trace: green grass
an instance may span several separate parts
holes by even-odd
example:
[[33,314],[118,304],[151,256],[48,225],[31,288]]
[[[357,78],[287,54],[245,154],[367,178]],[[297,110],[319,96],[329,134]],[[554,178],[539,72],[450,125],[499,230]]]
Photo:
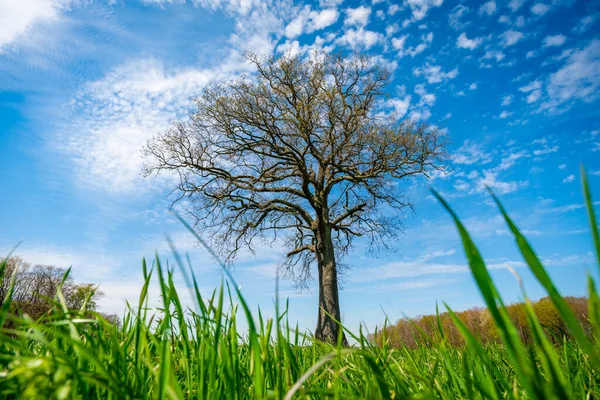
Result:
[[[68,310],[59,290],[52,312],[38,321],[9,314],[10,295],[5,298],[0,309],[0,325],[5,326],[0,333],[0,398],[65,399],[203,399],[326,398],[343,399],[384,398],[497,399],[526,398],[539,399],[600,398],[600,301],[593,278],[588,279],[589,317],[594,333],[584,332],[533,250],[497,199],[498,206],[528,267],[543,287],[569,328],[571,339],[564,339],[560,345],[553,344],[538,320],[525,293],[527,319],[534,339],[533,344],[522,343],[477,248],[458,217],[444,199],[435,194],[457,224],[471,272],[500,334],[501,344],[483,346],[446,305],[448,312],[468,345],[454,348],[446,342],[441,323],[435,337],[424,338],[416,349],[391,347],[384,336],[376,344],[361,333],[346,332],[357,344],[348,349],[315,342],[290,325],[286,306],[277,309],[277,319],[267,319],[252,313],[231,277],[207,299],[201,296],[193,271],[174,251],[178,273],[183,275],[195,301],[194,309],[185,309],[173,281],[174,270],[165,269],[157,258],[150,269],[143,263],[144,285],[137,303],[129,306],[120,326],[115,326],[93,312]],[[589,215],[593,243],[600,268],[600,242],[587,180],[582,172],[585,199]],[[156,278],[161,290],[162,308],[149,310],[148,286]],[[238,330],[238,316],[244,316],[249,327],[244,333]],[[4,272],[4,264],[0,264],[0,277]]]

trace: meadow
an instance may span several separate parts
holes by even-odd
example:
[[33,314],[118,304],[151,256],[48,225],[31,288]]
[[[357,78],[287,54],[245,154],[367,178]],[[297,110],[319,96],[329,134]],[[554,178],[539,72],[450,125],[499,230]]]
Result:
[[[434,193],[453,218],[461,238],[470,269],[488,309],[490,321],[497,331],[498,340],[492,343],[481,341],[449,307],[440,304],[464,339],[463,344],[449,343],[446,327],[438,313],[435,330],[428,332],[415,328],[415,345],[407,346],[388,336],[385,328],[371,337],[363,332],[345,332],[355,344],[348,348],[317,342],[288,323],[294,317],[287,314],[286,302],[277,300],[277,318],[268,319],[250,309],[232,276],[208,298],[201,296],[191,265],[174,251],[176,268],[165,268],[159,259],[141,265],[145,283],[136,304],[130,304],[120,324],[107,321],[100,314],[87,311],[85,302],[79,311],[70,310],[59,289],[51,312],[36,320],[10,312],[11,292],[3,299],[0,316],[0,399],[49,399],[298,399],[321,398],[346,399],[481,399],[591,399],[600,398],[600,302],[594,278],[588,277],[588,328],[584,328],[558,290],[528,242],[496,198],[497,205],[515,239],[517,247],[567,328],[559,338],[541,323],[525,293],[524,314],[532,339],[524,343],[509,314],[477,248],[460,220],[443,198]],[[587,180],[582,172],[583,184],[594,248],[600,269],[600,239]],[[183,275],[197,303],[190,309],[183,307],[173,277],[178,273]],[[161,287],[162,308],[149,310],[148,287],[155,278]],[[245,318],[250,328],[243,332],[238,330],[237,318]],[[0,275],[4,274],[4,261],[0,266]]]

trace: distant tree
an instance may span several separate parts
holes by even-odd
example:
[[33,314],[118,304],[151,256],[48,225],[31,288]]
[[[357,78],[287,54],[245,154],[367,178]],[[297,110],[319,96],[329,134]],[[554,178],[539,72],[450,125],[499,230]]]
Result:
[[[3,279],[0,282],[0,302],[8,295],[10,284],[10,278],[13,274],[15,270],[19,270],[21,274],[29,269],[30,265],[26,263],[19,257],[12,257],[5,260],[0,259],[0,267],[3,260],[5,262]],[[14,293],[13,296],[17,295],[17,293]]]
[[12,275],[16,274],[11,300],[14,311],[31,316],[34,320],[48,312],[53,307],[52,300],[57,296],[57,288],[60,287],[68,309],[73,310],[80,310],[86,301],[86,311],[97,311],[97,300],[104,295],[94,284],[88,284],[76,283],[71,276],[65,276],[66,270],[49,265],[31,265],[19,257],[12,257],[6,260],[5,272],[0,283],[0,302],[8,295]]
[[311,277],[311,266],[316,263],[319,283],[319,308],[315,337],[321,341],[337,342],[340,313],[338,293],[339,258],[348,252],[355,237],[369,237],[371,246],[380,247],[401,228],[402,212],[412,204],[403,194],[402,179],[424,175],[438,167],[444,155],[445,136],[431,126],[398,119],[382,112],[380,107],[387,97],[385,89],[389,82],[389,73],[368,57],[315,54],[311,57],[293,56],[266,58],[248,54],[246,59],[256,67],[257,75],[251,79],[245,77],[228,83],[210,85],[195,101],[195,108],[187,122],[178,122],[149,141],[143,152],[148,159],[143,171],[146,176],[173,171],[179,179],[177,200],[184,199],[197,228],[230,262],[243,245],[253,249],[254,239],[284,236],[289,251],[282,265],[286,274],[303,287]]

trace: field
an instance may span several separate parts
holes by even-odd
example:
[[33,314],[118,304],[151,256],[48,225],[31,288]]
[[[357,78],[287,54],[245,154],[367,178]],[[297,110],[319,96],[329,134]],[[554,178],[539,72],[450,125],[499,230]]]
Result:
[[[417,348],[392,347],[384,334],[376,342],[361,332],[347,334],[356,343],[348,349],[315,342],[287,322],[291,319],[282,303],[276,320],[266,319],[250,310],[232,278],[209,298],[201,297],[193,273],[175,253],[178,269],[169,272],[156,259],[151,269],[143,262],[145,285],[136,304],[131,305],[120,325],[111,324],[98,314],[87,312],[84,307],[78,312],[69,311],[59,290],[52,313],[38,321],[22,316],[9,315],[10,295],[4,300],[0,314],[0,326],[4,326],[0,338],[0,398],[65,399],[170,399],[323,398],[348,399],[376,398],[389,399],[524,398],[539,399],[600,398],[600,302],[593,277],[588,280],[588,306],[591,331],[585,331],[576,319],[526,240],[498,202],[499,208],[515,238],[517,246],[530,269],[544,288],[569,329],[569,337],[549,338],[526,298],[525,310],[533,342],[527,345],[522,342],[478,251],[464,227],[445,201],[437,196],[455,220],[472,273],[498,332],[500,343],[482,345],[449,308],[450,316],[466,342],[467,346],[451,346],[445,338],[441,322],[435,335],[421,334]],[[197,300],[194,310],[184,309],[173,281],[173,273],[183,273]],[[147,310],[147,289],[152,279],[158,279],[162,292],[163,309]],[[590,194],[584,176],[584,189],[596,255],[600,258],[600,242]],[[237,331],[237,318],[247,318],[249,329],[246,333]]]

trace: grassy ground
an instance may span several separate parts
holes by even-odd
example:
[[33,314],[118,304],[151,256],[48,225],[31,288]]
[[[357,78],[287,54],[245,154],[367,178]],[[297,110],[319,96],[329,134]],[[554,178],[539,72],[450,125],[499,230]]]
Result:
[[[460,221],[443,199],[437,196],[455,220],[473,276],[489,309],[502,341],[501,345],[483,346],[448,309],[468,345],[458,349],[445,342],[443,329],[416,349],[392,348],[384,339],[377,346],[361,334],[346,333],[358,343],[347,349],[326,344],[317,344],[288,325],[284,306],[275,321],[251,313],[235,283],[223,286],[209,298],[201,298],[194,275],[179,261],[179,273],[184,274],[197,299],[195,311],[183,308],[173,281],[173,272],[165,270],[157,259],[152,270],[143,265],[145,283],[136,305],[131,305],[121,325],[116,326],[84,310],[69,312],[59,291],[53,312],[38,322],[9,314],[10,295],[5,299],[0,312],[0,393],[0,398],[65,399],[139,399],[192,398],[196,399],[331,398],[341,399],[384,398],[454,399],[459,398],[535,398],[539,399],[600,398],[600,302],[593,279],[589,277],[589,316],[593,333],[583,331],[528,243],[499,204],[500,209],[528,266],[545,289],[570,329],[571,337],[560,345],[552,345],[526,299],[527,317],[535,342],[527,347],[521,342],[479,253]],[[147,288],[152,279],[158,279],[162,292],[163,309],[147,310]],[[596,254],[600,258],[600,240],[585,177],[584,186]],[[243,315],[250,325],[247,332],[238,332],[236,315]],[[240,312],[226,305],[239,303]]]

